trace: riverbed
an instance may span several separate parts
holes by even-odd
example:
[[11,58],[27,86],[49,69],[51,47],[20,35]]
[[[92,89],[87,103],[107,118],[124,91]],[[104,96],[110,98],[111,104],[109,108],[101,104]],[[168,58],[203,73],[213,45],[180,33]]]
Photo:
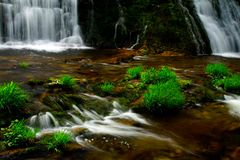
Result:
[[[229,114],[230,109],[224,101],[224,96],[212,102],[195,104],[182,110],[177,114],[166,116],[159,115],[159,116],[142,113],[138,114],[127,110],[116,109],[121,112],[112,117],[111,113],[100,118],[98,122],[90,126],[85,126],[94,120],[94,118],[84,122],[79,126],[89,128],[89,133],[79,137],[75,137],[79,146],[73,144],[62,154],[48,152],[45,154],[41,151],[30,154],[23,154],[20,149],[11,150],[0,153],[0,157],[16,159],[42,159],[46,156],[49,159],[76,159],[97,160],[101,159],[106,160],[136,160],[167,160],[176,159],[183,160],[191,159],[196,160],[239,159],[240,133],[239,135],[240,123],[239,117]],[[65,74],[69,74],[75,77],[80,83],[89,84],[104,81],[116,81],[124,78],[127,68],[134,66],[141,65],[159,67],[164,66],[168,66],[184,79],[191,79],[195,85],[205,85],[209,78],[204,72],[204,67],[210,63],[223,63],[236,72],[240,72],[240,59],[232,58],[226,58],[215,56],[189,56],[173,55],[163,56],[159,55],[145,56],[136,56],[134,51],[120,50],[97,50],[91,49],[87,50],[70,50],[59,53],[53,53],[39,52],[27,50],[0,50],[0,83],[12,81],[20,83],[24,88],[33,93],[36,102],[46,90],[29,86],[27,82],[32,79],[45,80]],[[122,125],[124,133],[107,132],[105,127],[110,127],[107,129],[122,129],[111,125],[116,123],[118,127]],[[114,100],[110,97],[99,97],[105,98],[108,103],[114,104]],[[18,65],[22,62],[29,63],[29,67],[23,68]],[[104,125],[97,128],[97,124]],[[78,93],[81,94],[93,94],[91,93]],[[71,110],[71,115],[76,112]],[[110,124],[105,122],[110,119]],[[60,121],[60,117],[55,118]],[[66,127],[61,124],[60,127]],[[103,128],[104,131],[99,131]]]

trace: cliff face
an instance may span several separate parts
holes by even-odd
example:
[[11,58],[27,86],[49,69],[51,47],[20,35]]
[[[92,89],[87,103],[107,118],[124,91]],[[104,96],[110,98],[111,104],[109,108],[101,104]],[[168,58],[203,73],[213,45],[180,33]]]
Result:
[[159,53],[166,50],[180,51],[187,52],[191,54],[206,54],[211,52],[206,34],[200,22],[197,17],[191,0],[187,0],[183,2],[179,0],[101,0],[79,0],[79,20],[86,44],[92,46],[100,48],[109,48],[122,47],[129,48],[138,42],[135,48],[144,46],[154,52]]

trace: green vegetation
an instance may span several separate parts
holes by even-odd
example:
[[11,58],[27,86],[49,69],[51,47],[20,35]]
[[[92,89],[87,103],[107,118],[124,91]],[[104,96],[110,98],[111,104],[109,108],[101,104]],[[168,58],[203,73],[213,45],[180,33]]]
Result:
[[158,75],[157,80],[163,83],[169,81],[169,80],[173,80],[176,81],[177,79],[176,73],[170,70],[168,67],[164,66],[158,73]]
[[72,89],[77,85],[76,81],[72,76],[68,75],[65,75],[61,76],[59,80],[59,84],[65,88]]
[[180,83],[181,88],[187,88],[191,86],[193,82],[192,81],[192,80],[178,79],[179,85]]
[[172,80],[165,83],[158,83],[154,85],[150,85],[147,92],[144,96],[144,105],[150,110],[156,110],[173,109],[180,108],[184,105],[184,101],[185,101],[183,93],[182,93],[179,85],[176,81],[172,81]]
[[35,132],[30,129],[29,128],[25,126],[25,124],[23,120],[19,121],[20,120],[14,120],[16,121],[12,121],[10,126],[7,128],[2,128],[4,142],[6,146],[11,147],[25,145],[23,146],[30,144],[34,141],[35,136]]
[[158,70],[153,67],[149,69],[148,69],[145,71],[141,73],[141,81],[147,84],[155,82],[158,80]]
[[240,90],[240,76],[239,74],[235,74],[229,77],[225,77],[227,78],[223,79],[224,89],[227,91],[235,91],[239,92]]
[[127,74],[130,79],[135,79],[140,77],[140,74],[143,70],[144,69],[143,66],[138,66],[136,67],[130,68],[127,70]]
[[13,113],[11,112],[18,110],[20,108],[24,107],[24,106],[27,102],[29,97],[28,94],[15,83],[14,82],[10,82],[10,83],[5,84],[1,86],[0,87],[0,110],[4,109],[8,109],[9,113]]
[[141,73],[141,80],[145,83],[147,84],[152,83],[162,82],[162,83],[166,82],[170,80],[175,80],[177,79],[176,74],[175,72],[171,71],[168,67],[164,66],[161,70],[158,70],[153,67]]
[[215,63],[217,64],[208,64],[206,68],[205,67],[205,72],[210,75],[212,76],[212,82],[215,86],[220,87],[222,87],[224,90],[234,92],[240,92],[240,75],[238,74],[230,73],[230,69],[223,64],[219,63]]
[[100,84],[100,87],[101,91],[102,91],[106,93],[110,93],[112,90],[113,92],[114,86],[112,83],[108,82],[104,82],[103,84]]
[[29,68],[30,64],[27,62],[20,62],[18,65],[19,67],[24,69]]
[[58,152],[62,150],[60,149],[63,149],[67,143],[69,143],[72,139],[71,135],[70,134],[63,131],[60,131],[55,133],[50,137],[46,137],[41,140],[41,143],[45,145],[47,145],[48,149],[50,150],[54,150]]
[[225,65],[221,63],[215,63],[213,64],[208,64],[205,69],[205,72],[210,75],[215,79],[218,79],[223,78],[230,75],[230,71],[228,67]]

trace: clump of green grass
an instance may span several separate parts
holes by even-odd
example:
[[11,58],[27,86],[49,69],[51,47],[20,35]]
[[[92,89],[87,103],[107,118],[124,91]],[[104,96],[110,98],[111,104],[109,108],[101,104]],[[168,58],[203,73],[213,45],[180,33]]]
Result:
[[8,128],[2,128],[4,144],[9,147],[20,146],[22,145],[25,146],[33,142],[35,138],[35,132],[30,129],[31,128],[26,127],[24,122],[23,120],[19,121],[20,120],[15,120],[14,122],[13,120]]
[[18,64],[19,67],[24,69],[29,68],[30,64],[27,62],[23,62],[25,61],[21,62]]
[[29,98],[29,95],[15,83],[14,82],[10,82],[10,83],[5,84],[1,86],[0,87],[0,110],[4,109],[8,109],[9,113],[13,113],[12,112],[21,108],[24,107],[27,102]]
[[56,150],[54,151],[60,152],[66,145],[68,143],[72,140],[72,138],[71,134],[63,131],[60,131],[55,133],[50,137],[46,137],[41,140],[41,143],[45,145],[47,145],[48,149],[51,150]]
[[158,70],[153,67],[149,69],[148,69],[145,71],[141,73],[141,81],[147,84],[152,83],[157,81],[158,77]]
[[168,67],[164,66],[158,73],[158,75],[157,80],[163,83],[164,83],[170,80],[177,80],[177,77],[175,72],[171,71]]
[[127,74],[130,79],[135,79],[140,77],[140,74],[143,70],[144,69],[143,66],[138,66],[136,67],[130,68],[127,70]]
[[176,73],[170,70],[168,67],[164,66],[161,70],[159,70],[153,67],[141,73],[141,78],[142,82],[146,83],[147,84],[160,82],[164,83],[170,80],[176,80],[177,78]]
[[65,88],[72,89],[77,85],[76,81],[72,76],[68,75],[65,75],[61,76],[59,80],[59,84]]
[[102,84],[100,84],[100,87],[101,91],[106,92],[104,93],[109,93],[113,91],[114,87],[115,86],[111,83],[109,82],[105,82]]
[[227,77],[224,79],[223,80],[224,89],[227,91],[240,91],[240,74],[235,74],[229,77]]
[[220,87],[222,87],[224,90],[232,92],[240,92],[240,74],[238,74],[230,73],[230,69],[223,64],[219,63],[215,64],[208,64],[206,68],[205,67],[205,72],[212,76],[212,82],[215,86]]
[[205,69],[205,72],[210,75],[215,79],[218,79],[223,78],[230,75],[230,69],[225,65],[221,63],[214,63],[212,64],[208,64]]
[[147,92],[144,96],[144,104],[148,109],[152,111],[155,110],[174,109],[176,109],[180,108],[184,105],[185,99],[183,94],[181,91],[179,84],[175,81],[172,80],[165,83],[158,83],[154,85],[150,85]]

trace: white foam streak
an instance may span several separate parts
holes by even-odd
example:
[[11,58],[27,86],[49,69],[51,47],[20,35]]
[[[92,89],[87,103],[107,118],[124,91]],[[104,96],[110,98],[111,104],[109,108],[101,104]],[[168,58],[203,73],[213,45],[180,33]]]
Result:
[[239,118],[240,118],[240,96],[232,95],[233,96],[226,95],[224,96],[225,100],[223,102],[227,104],[227,106],[229,109],[229,113],[233,116]]

